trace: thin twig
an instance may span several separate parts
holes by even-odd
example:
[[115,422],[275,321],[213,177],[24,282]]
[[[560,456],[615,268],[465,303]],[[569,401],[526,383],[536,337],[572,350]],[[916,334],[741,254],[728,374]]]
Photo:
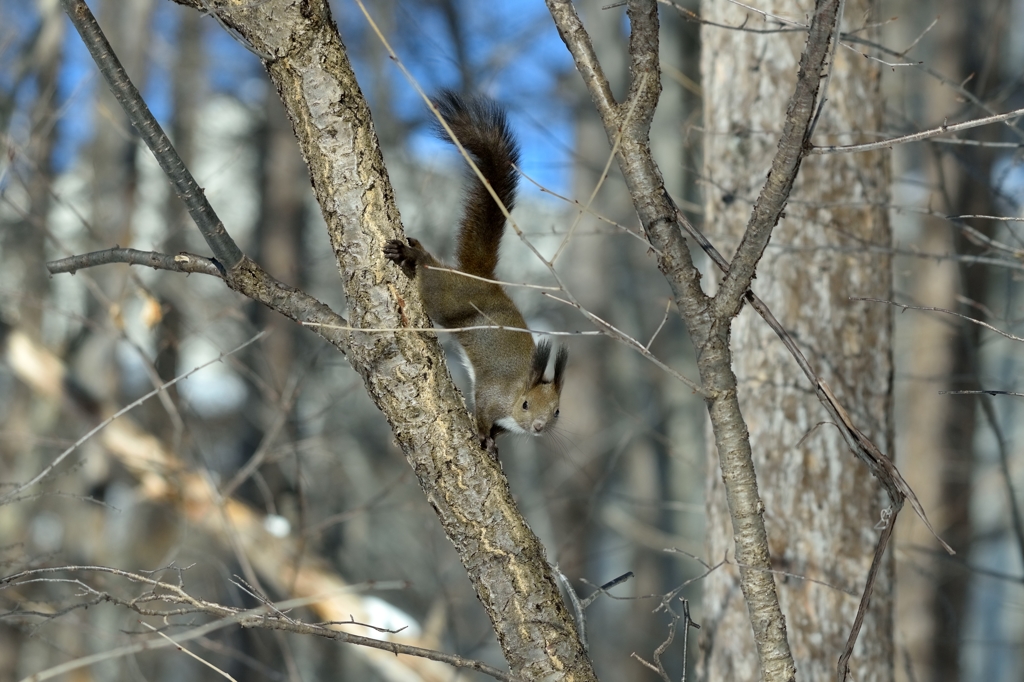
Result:
[[671,305],[671,298],[666,303],[665,313],[659,325],[644,348],[650,351],[650,347],[664,326],[667,322]]
[[599,213],[589,206],[584,206],[579,200],[570,198],[557,193],[544,186],[521,169],[516,167],[522,177],[535,186],[541,192],[552,196],[566,203],[571,205],[580,211],[584,211],[598,220],[617,228],[632,237],[641,241],[646,248],[659,255],[660,253],[647,239],[643,234],[638,232]]
[[809,25],[797,21],[785,18],[779,15],[776,15],[736,0],[726,0],[729,2],[747,10],[761,15],[766,22],[769,18],[781,24],[806,29]]
[[[342,326],[311,322],[302,324],[312,328],[323,327],[331,329],[365,333],[423,333],[427,332],[444,333],[449,333],[484,330],[495,330],[519,332],[549,336],[590,336],[607,335],[602,331],[551,331],[513,327],[495,324],[478,325],[463,327],[442,328],[430,327],[401,327],[363,328],[347,326]],[[562,298],[552,297],[556,300],[564,302]]]
[[13,491],[0,496],[0,506],[9,503],[21,493],[35,485],[46,477],[65,459],[85,442],[115,420],[164,390],[185,379],[208,366],[221,361],[225,358],[245,348],[263,337],[267,332],[260,332],[248,340],[230,351],[223,352],[215,358],[194,368],[189,371],[170,380],[119,410],[82,436],[29,481],[16,487]]
[[690,613],[688,600],[681,597],[679,598],[683,605],[683,610],[684,626],[683,635],[682,658],[682,669],[681,682],[686,682],[686,665],[688,650],[688,632],[690,628],[697,629],[701,629],[701,625],[692,620]]
[[631,570],[622,575],[597,587],[594,593],[581,601],[582,608],[585,609],[599,597],[603,595],[614,597],[607,592],[614,587],[626,582],[634,577],[634,574]]
[[605,330],[606,334],[635,350],[657,366],[701,395],[706,397],[708,393],[702,386],[666,364],[658,358],[633,337],[583,307],[575,301],[564,299],[545,293],[544,295],[556,301],[575,308],[596,325]]
[[516,287],[534,289],[543,291],[560,292],[564,290],[560,287],[555,287],[522,283],[515,283],[492,279],[464,272],[456,269],[443,267],[424,265],[419,265],[423,268],[438,271],[448,272],[458,276],[461,276],[480,281],[500,285],[506,287]]
[[229,498],[239,486],[247,480],[262,464],[273,443],[291,415],[297,395],[300,382],[299,373],[294,373],[289,378],[284,390],[273,422],[264,431],[261,442],[254,453],[223,488],[220,493],[223,498]]
[[234,677],[181,645],[162,632],[158,631],[155,627],[143,621],[140,621],[141,624],[169,642],[180,651],[191,657],[199,662],[203,665],[208,667],[215,671],[223,677],[233,682],[237,682]]
[[936,128],[912,134],[871,143],[851,145],[818,146],[810,148],[809,153],[816,154],[841,153],[857,153],[889,148],[895,145],[927,139],[950,133],[1014,119],[1024,116],[1024,107],[1010,112],[972,120],[956,124],[944,124]]
[[936,26],[939,19],[937,16],[900,54],[901,56],[909,53],[925,36],[929,32]]
[[656,0],[661,4],[672,7],[689,20],[704,25],[742,32],[747,32],[757,34],[765,34],[788,33],[797,32],[805,30],[806,26],[793,25],[788,28],[782,28],[760,29],[750,28],[745,25],[746,21],[740,26],[734,26],[705,19],[695,12],[681,5],[673,0]]
[[855,300],[860,301],[882,303],[906,310],[911,310],[939,312],[957,317],[974,324],[981,326],[1005,337],[1011,340],[1024,342],[1024,338],[1005,332],[990,324],[964,314],[938,307],[903,304],[883,299],[860,297],[851,297],[850,300]]
[[[625,117],[618,133],[615,137],[604,167],[594,188],[585,205],[584,210],[589,209],[607,178],[608,173],[622,142],[622,132],[627,126],[635,111],[639,98],[634,98],[627,110]],[[569,243],[585,212],[581,210],[577,215],[563,240],[550,260],[552,267]],[[644,73],[642,78],[646,78],[648,74]]]
[[898,507],[892,509],[881,532],[860,602],[857,613],[848,638],[847,644],[839,660],[837,668],[839,682],[845,682],[849,674],[849,661],[861,629],[882,562],[883,555],[895,529],[895,517],[899,511]]

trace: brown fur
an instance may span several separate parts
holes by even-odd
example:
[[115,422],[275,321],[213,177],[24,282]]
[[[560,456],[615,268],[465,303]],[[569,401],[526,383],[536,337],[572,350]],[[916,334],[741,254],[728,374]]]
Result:
[[[548,341],[535,345],[530,333],[503,329],[483,329],[454,332],[468,359],[473,379],[477,429],[483,446],[493,450],[495,435],[510,428],[537,435],[550,427],[557,418],[568,353],[564,347],[557,350],[553,382],[542,378],[552,350]],[[419,240],[409,239],[407,243],[397,240],[388,241],[383,254],[401,267],[406,274],[415,280],[428,315],[435,324],[447,328],[490,326],[523,329],[527,326],[519,310],[500,285],[436,269],[446,267],[425,250]],[[434,104],[510,212],[515,200],[518,176],[512,165],[518,163],[519,151],[503,111],[496,103],[485,99],[464,99],[452,91],[443,91]],[[466,208],[459,228],[456,270],[493,280],[506,218],[475,174],[466,197]]]

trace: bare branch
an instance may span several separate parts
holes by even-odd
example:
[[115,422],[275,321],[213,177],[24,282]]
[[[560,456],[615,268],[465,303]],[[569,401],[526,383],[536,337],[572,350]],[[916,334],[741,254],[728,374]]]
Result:
[[[478,661],[429,649],[352,634],[322,625],[305,623],[283,615],[286,611],[314,603],[330,595],[320,595],[298,598],[275,603],[268,601],[253,609],[243,610],[225,606],[193,597],[181,586],[149,578],[140,574],[102,566],[62,566],[27,570],[0,580],[0,589],[44,581],[70,581],[90,595],[147,616],[168,616],[200,613],[212,616],[218,620],[191,629],[179,635],[162,639],[149,639],[69,661],[29,676],[22,682],[40,682],[96,663],[145,651],[176,647],[217,630],[236,624],[246,628],[261,628],[310,635],[385,651],[446,663],[455,667],[475,670],[504,682],[514,682],[515,677]],[[110,573],[151,587],[141,597],[123,598],[111,592],[97,590],[83,581],[41,577],[51,572],[84,572]],[[158,611],[146,606],[155,603],[187,605],[187,610]]]
[[84,0],[61,0],[63,6],[113,93],[171,181],[178,196],[185,202],[190,214],[217,260],[229,271],[238,266],[244,256],[228,233],[207,200],[203,191],[186,167],[146,104],[138,90],[128,77]]
[[65,9],[122,107],[173,184],[178,195],[187,205],[189,212],[220,265],[221,275],[231,288],[298,322],[315,322],[326,323],[317,333],[344,352],[348,349],[350,334],[333,330],[347,326],[345,320],[320,301],[271,277],[241,252],[208,202],[202,189],[188,170],[148,108],[137,89],[128,77],[84,0],[61,0]]
[[954,311],[937,307],[927,306],[921,306],[899,303],[882,299],[870,298],[851,297],[851,300],[856,300],[869,302],[882,303],[905,310],[911,310],[939,312],[959,318],[990,330],[1013,341],[1024,342],[1024,337],[1019,337],[1013,334],[1004,331],[988,323]]
[[845,682],[849,674],[849,662],[866,614],[882,562],[885,551],[895,528],[895,516],[899,509],[893,509],[883,520],[885,524],[882,529],[868,574],[865,586],[854,622],[845,648],[839,659],[837,667],[839,682]]
[[208,366],[221,361],[225,358],[245,348],[264,336],[266,332],[260,332],[242,344],[229,351],[221,353],[218,357],[200,365],[185,373],[161,385],[118,411],[106,419],[82,436],[60,454],[48,465],[29,481],[18,486],[13,490],[0,496],[0,506],[14,501],[21,493],[35,485],[45,478],[63,461],[84,443],[115,420],[164,390]]
[[[629,96],[638,102],[633,124],[623,126],[624,104],[616,104],[596,58],[591,40],[569,1],[547,0],[548,7],[601,116],[611,145],[621,132],[619,163],[638,214],[649,240],[660,252],[658,263],[673,290],[674,297],[697,350],[698,365],[725,479],[738,557],[744,563],[770,569],[769,552],[749,444],[736,395],[736,378],[731,368],[728,330],[750,278],[738,293],[734,311],[725,306],[713,311],[713,303],[700,287],[700,277],[681,233],[689,224],[668,197],[661,174],[650,154],[649,126],[660,92],[657,5],[653,0],[629,1],[631,75]],[[791,680],[796,672],[772,575],[748,570],[741,573],[741,585],[748,608],[763,675],[770,680]],[[806,103],[805,125],[809,125],[814,103],[812,96]],[[823,61],[830,34],[827,30],[820,57]],[[764,236],[765,243],[775,222],[771,221]],[[820,68],[814,70],[814,92]],[[753,274],[754,258],[748,274]]]
[[689,387],[696,393],[707,396],[707,392],[703,386],[682,374],[662,361],[650,351],[648,346],[644,346],[637,340],[574,301],[564,299],[545,293],[544,295],[554,300],[577,309],[590,321],[601,329],[603,333],[636,351],[661,369]]
[[[857,153],[890,148],[894,145],[923,140],[954,132],[965,130],[1019,118],[1024,115],[1024,108],[1009,112],[955,124],[945,124],[929,130],[876,142],[856,145],[816,146],[810,148],[809,153],[816,154],[841,153]],[[1021,145],[1014,142],[1013,147],[1018,147]],[[959,141],[964,144],[969,141]]]
[[211,663],[184,647],[156,628],[148,623],[142,621],[142,625],[146,627],[173,645],[180,651],[199,662],[203,665],[210,668],[215,671],[223,677],[233,682],[237,682],[235,678]]
[[129,265],[141,265],[160,270],[165,270],[183,273],[201,273],[221,278],[225,275],[216,260],[184,252],[174,255],[116,247],[108,249],[77,255],[48,262],[46,266],[51,275],[63,273],[75,274],[78,270],[114,263],[125,263]]
[[840,0],[817,0],[813,14],[806,45],[800,59],[800,68],[794,93],[789,104],[778,151],[775,156],[767,179],[756,202],[746,230],[713,303],[714,316],[719,319],[731,319],[738,311],[760,259],[787,202],[802,161],[810,146],[809,138],[820,82],[825,70],[831,42],[838,24]]

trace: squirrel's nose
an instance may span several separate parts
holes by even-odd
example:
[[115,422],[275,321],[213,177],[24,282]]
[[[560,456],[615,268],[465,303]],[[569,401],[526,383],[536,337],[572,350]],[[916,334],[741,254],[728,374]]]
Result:
[[531,425],[532,429],[534,435],[538,435],[543,432],[546,425],[546,420],[539,418],[533,421]]

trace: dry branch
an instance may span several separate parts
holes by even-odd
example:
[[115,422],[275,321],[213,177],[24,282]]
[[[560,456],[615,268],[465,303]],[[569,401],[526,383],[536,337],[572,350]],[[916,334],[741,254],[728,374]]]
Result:
[[[278,282],[237,251],[216,215],[191,190],[179,191],[197,216],[212,252],[225,269],[225,282],[233,289],[313,329],[344,352],[362,378],[370,396],[388,420],[446,534],[458,551],[479,599],[486,609],[513,674],[524,677],[595,679],[593,671],[548,568],[544,549],[517,509],[500,466],[477,446],[471,421],[452,382],[435,336],[422,334],[363,334],[347,331],[349,323],[307,294]],[[325,0],[297,3],[280,0],[251,4],[211,3],[201,0],[185,3],[211,14],[262,59],[285,105],[305,159],[338,261],[353,328],[428,327],[412,286],[383,258],[383,244],[401,236],[399,216],[368,110]],[[166,164],[162,155],[173,151],[120,67],[84,1],[62,0],[124,108],[177,185],[184,168]]]
[[[278,537],[267,531],[266,518],[248,505],[223,495],[212,483],[212,477],[191,470],[155,436],[139,428],[128,417],[100,421],[107,426],[97,436],[104,449],[136,478],[140,497],[169,507],[230,551],[236,543],[268,589],[304,602],[322,622],[370,621],[370,614],[360,593],[373,585],[356,589],[330,568],[327,559],[307,553],[299,563],[300,545],[295,537]],[[407,679],[410,672],[425,680],[450,680],[451,669],[431,661],[460,665],[451,654],[435,651],[438,643],[430,634],[420,637],[401,632],[382,642],[346,633],[332,634],[335,628],[322,628],[312,633],[366,646],[357,650],[387,679]],[[67,393],[64,388],[67,371],[59,358],[15,329],[7,338],[6,362],[16,376],[35,391],[52,399],[64,399],[73,410],[88,416],[91,411],[80,393]],[[263,617],[244,622],[242,612],[193,598],[179,588],[163,591],[169,602],[183,603],[216,618],[230,618],[218,627],[238,622],[250,626],[263,625]],[[5,577],[0,586],[16,585],[26,573]],[[98,571],[132,576],[114,568],[92,567]],[[138,611],[139,604],[112,599]],[[158,582],[144,577],[131,577],[142,583]],[[396,653],[410,653],[414,658],[395,658]],[[487,672],[475,661],[467,666]],[[59,567],[45,571],[64,571],[73,567]],[[285,629],[278,623],[265,626]],[[502,672],[496,678],[507,679]]]

